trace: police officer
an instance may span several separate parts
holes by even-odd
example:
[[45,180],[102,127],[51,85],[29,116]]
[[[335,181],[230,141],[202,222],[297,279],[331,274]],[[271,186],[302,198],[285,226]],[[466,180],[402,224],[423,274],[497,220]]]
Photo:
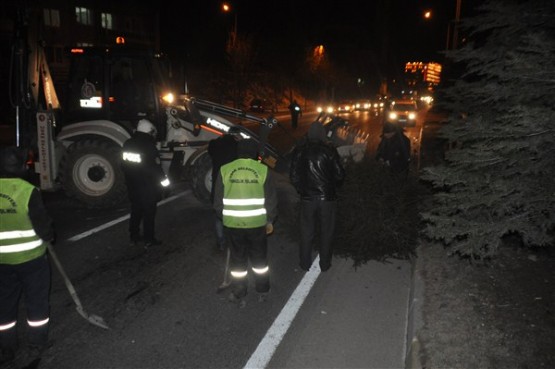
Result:
[[255,281],[255,289],[259,294],[259,299],[264,301],[270,288],[269,269],[267,254],[267,235],[273,232],[273,224],[277,215],[277,194],[271,174],[267,166],[256,160],[257,156],[258,145],[251,139],[243,139],[238,142],[238,159],[222,166],[216,181],[214,200],[214,207],[218,215],[222,217],[224,229],[231,252],[230,265],[231,282],[232,291],[228,299],[233,302],[239,302],[244,306],[244,298],[247,294],[249,260]]
[[131,207],[129,228],[131,244],[136,246],[141,239],[140,232],[141,222],[143,227],[143,238],[146,247],[161,245],[161,241],[155,238],[155,219],[157,203],[162,197],[162,188],[169,186],[169,181],[161,166],[158,150],[156,146],[156,139],[157,131],[153,124],[147,119],[143,119],[138,122],[137,128],[133,136],[123,144],[122,165],[125,176]]
[[54,238],[53,223],[44,206],[39,189],[24,179],[27,169],[23,154],[17,147],[7,147],[0,150],[0,319],[0,346],[1,350],[0,363],[12,361],[18,348],[16,325],[20,298],[23,294],[27,318],[27,344],[32,355],[39,354],[47,346],[50,308],[49,299],[51,272],[46,252],[48,245]]

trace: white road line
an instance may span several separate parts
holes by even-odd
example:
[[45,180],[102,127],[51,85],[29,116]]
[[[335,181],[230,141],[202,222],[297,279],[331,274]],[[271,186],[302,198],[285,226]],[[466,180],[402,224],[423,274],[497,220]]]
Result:
[[[80,240],[100,231],[106,229],[123,221],[129,218],[129,214],[128,214],[121,217],[92,229],[79,234],[72,237],[67,240],[69,242],[74,242]],[[159,206],[183,196],[192,192],[191,190],[187,190],[182,192],[158,202],[157,206]]]
[[244,367],[244,369],[261,369],[266,367],[287,331],[300,308],[321,272],[319,265],[320,256],[317,256],[309,270],[305,275],[283,308],[280,313],[266,333],[266,334]]

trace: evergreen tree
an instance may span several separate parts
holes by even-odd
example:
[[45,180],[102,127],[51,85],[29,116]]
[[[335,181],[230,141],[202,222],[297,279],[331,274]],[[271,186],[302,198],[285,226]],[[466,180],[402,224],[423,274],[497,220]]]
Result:
[[440,135],[451,143],[451,147],[445,154],[445,161],[439,165],[422,169],[421,179],[432,184],[436,190],[430,208],[421,214],[426,224],[424,234],[430,239],[443,243],[451,253],[482,260],[495,255],[506,236],[518,237],[522,245],[529,247],[547,247],[553,244],[555,205],[555,2],[547,0],[518,1],[514,0],[491,0],[481,6],[477,15],[465,21],[462,26],[468,37],[465,46],[448,54],[453,63],[464,66],[464,72],[452,85],[444,89],[446,107],[452,113],[447,124],[440,131]]

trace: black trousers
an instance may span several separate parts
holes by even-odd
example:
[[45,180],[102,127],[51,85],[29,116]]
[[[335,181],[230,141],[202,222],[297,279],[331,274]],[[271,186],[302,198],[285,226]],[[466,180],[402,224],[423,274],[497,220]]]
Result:
[[318,228],[320,239],[319,251],[320,259],[320,267],[323,272],[330,268],[333,255],[333,238],[335,230],[336,216],[336,201],[312,200],[301,200],[301,213],[300,217],[301,231],[301,242],[299,252],[301,269],[308,270],[312,263],[312,251]]
[[[0,326],[6,326],[12,323],[17,323],[20,298],[23,294],[25,308],[28,322],[39,322],[47,320],[50,312],[49,297],[50,293],[51,273],[50,265],[47,256],[44,255],[30,261],[16,265],[0,264]],[[48,331],[49,323],[38,326],[27,325],[28,344],[40,346],[46,344],[48,339]],[[13,349],[17,348],[17,324],[10,328],[0,331],[0,347]]]
[[130,238],[135,241],[140,239],[140,228],[142,223],[143,229],[143,236],[145,241],[153,241],[155,238],[155,219],[157,207],[157,203],[160,198],[158,189],[140,188],[128,188],[131,205],[129,228]]
[[[231,252],[230,257],[230,268],[232,275],[232,292],[238,297],[243,297],[247,294],[248,278],[247,279],[249,263],[254,275],[255,285],[255,290],[260,293],[268,292],[270,288],[267,251],[267,235],[264,227],[245,229],[223,227]],[[233,276],[242,273],[243,277]]]
[[291,116],[291,118],[292,128],[296,129],[298,125],[298,114],[294,113]]

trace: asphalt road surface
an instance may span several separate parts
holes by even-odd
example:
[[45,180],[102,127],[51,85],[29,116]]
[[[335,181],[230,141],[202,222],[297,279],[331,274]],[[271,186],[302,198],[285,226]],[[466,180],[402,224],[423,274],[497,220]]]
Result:
[[[336,259],[328,272],[321,274],[316,261],[308,273],[298,268],[297,243],[278,221],[269,242],[272,289],[268,301],[259,303],[251,285],[246,308],[226,301],[226,293],[215,292],[223,280],[225,254],[216,250],[211,207],[196,200],[186,182],[176,186],[168,198],[160,202],[157,218],[157,237],[163,240],[163,245],[150,248],[130,246],[127,228],[128,206],[101,211],[84,209],[60,193],[44,193],[45,202],[56,223],[58,235],[55,250],[87,314],[101,317],[111,329],[104,329],[92,324],[79,314],[59,272],[53,267],[51,330],[53,345],[34,366],[41,368],[214,368],[270,367],[275,368],[346,368],[350,367],[403,368],[407,349],[408,315],[410,294],[411,264],[405,261],[393,261],[389,264],[370,263],[355,270],[348,261]],[[286,176],[277,175],[281,216],[291,216],[297,197]],[[381,129],[379,116],[366,121],[353,115],[347,119],[377,141]],[[282,140],[293,142],[305,132],[314,116],[305,113],[295,133],[284,123]],[[420,142],[421,128],[407,130],[413,142]],[[30,364],[20,355],[17,365]],[[280,121],[288,122],[286,115]]]

